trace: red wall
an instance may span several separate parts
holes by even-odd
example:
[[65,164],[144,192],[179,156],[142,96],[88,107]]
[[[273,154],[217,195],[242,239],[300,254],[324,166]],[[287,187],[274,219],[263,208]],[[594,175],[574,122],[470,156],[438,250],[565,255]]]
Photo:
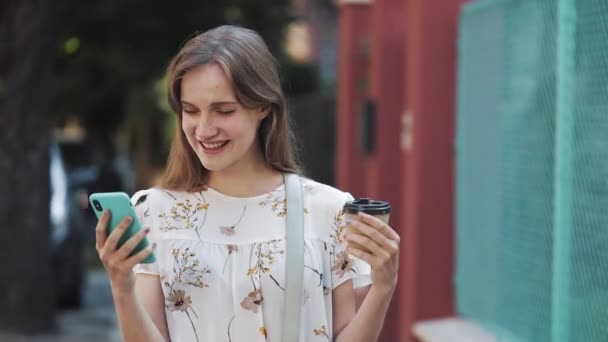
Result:
[[[456,67],[457,25],[460,6],[466,0],[378,0],[366,5],[342,4],[339,11],[338,130],[337,176],[338,186],[353,193],[356,197],[365,196],[388,200],[394,205],[390,224],[402,235],[399,283],[380,341],[412,341],[411,329],[414,322],[431,318],[454,315],[453,281],[454,247],[454,199],[453,169]],[[367,97],[376,102],[376,150],[370,155],[364,155],[360,146],[359,113],[361,103]],[[411,126],[411,145],[401,147],[402,118],[407,112]],[[371,63],[365,63],[358,53],[361,43],[369,33]],[[357,88],[357,79],[364,79],[367,73],[368,88],[363,92]]]
[[[402,162],[406,177],[402,190],[405,203],[405,214],[401,225],[405,228],[404,259],[405,272],[401,273],[400,281],[404,294],[401,298],[399,317],[408,328],[416,321],[452,315],[454,311],[453,281],[454,263],[454,185],[453,178],[456,64],[457,31],[458,15],[463,0],[407,0],[406,21],[407,41],[405,49],[408,62],[404,75],[406,81],[404,91],[412,124],[412,148],[402,153]],[[406,341],[410,335],[410,331],[401,331],[400,340]]]
[[370,6],[364,5],[350,5],[341,7],[338,13],[338,64],[337,115],[337,124],[338,130],[336,154],[336,179],[338,187],[351,192],[353,196],[360,197],[365,194],[366,184],[364,170],[361,166],[364,159],[360,151],[360,140],[358,115],[361,104],[366,94],[366,90],[363,85],[367,82],[369,63],[367,44],[370,31]]
[[[376,103],[376,144],[374,154],[368,158],[366,167],[369,181],[367,192],[371,197],[389,201],[393,209],[391,215],[391,226],[401,234],[403,230],[402,222],[403,204],[400,188],[403,179],[400,158],[401,154],[400,147],[401,117],[404,107],[404,80],[401,76],[405,70],[404,56],[405,32],[402,27],[403,23],[404,0],[375,0],[372,6],[372,45],[370,76],[370,98]],[[393,301],[388,313],[389,318],[385,323],[381,341],[396,341],[401,322],[396,318],[398,314],[398,306],[401,302],[402,291],[396,291]]]

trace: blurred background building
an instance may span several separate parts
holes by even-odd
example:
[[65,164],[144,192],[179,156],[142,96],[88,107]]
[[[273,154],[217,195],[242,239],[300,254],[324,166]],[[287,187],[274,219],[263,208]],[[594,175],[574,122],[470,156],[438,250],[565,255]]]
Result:
[[392,225],[397,228],[402,238],[401,269],[398,288],[381,341],[411,341],[414,322],[433,318],[450,316],[455,314],[453,285],[454,259],[454,136],[457,27],[459,12],[464,1],[394,0],[374,1],[340,1],[339,6],[339,51],[337,177],[339,187],[347,189],[357,196],[364,196],[389,200],[394,208],[391,218]]
[[606,91],[607,87],[608,7],[603,0],[578,1],[572,0],[276,0],[261,2],[233,0],[216,3],[208,1],[74,1],[10,0],[0,6],[0,158],[0,227],[0,259],[4,271],[0,277],[0,301],[8,303],[0,313],[0,340],[30,340],[20,335],[44,332],[58,326],[50,337],[105,341],[118,339],[107,281],[93,248],[95,219],[87,205],[87,194],[98,191],[135,191],[158,183],[175,127],[164,89],[164,68],[186,38],[221,24],[238,24],[259,31],[280,63],[301,155],[308,176],[359,196],[388,200],[392,205],[391,225],[402,235],[399,283],[380,341],[608,341],[608,275],[602,271],[608,264],[607,218],[608,194]]

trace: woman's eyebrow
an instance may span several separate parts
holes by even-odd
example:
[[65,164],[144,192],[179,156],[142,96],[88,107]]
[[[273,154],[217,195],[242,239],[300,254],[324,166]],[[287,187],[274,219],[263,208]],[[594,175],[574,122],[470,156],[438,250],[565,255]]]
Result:
[[[234,105],[238,104],[238,102],[232,101],[215,101],[217,102],[212,102],[210,105],[210,107],[215,107],[223,105]],[[183,100],[181,101],[182,105],[188,105],[196,107],[197,106],[189,102]]]
[[232,101],[217,101],[219,102],[215,102],[211,103],[210,107],[214,107],[224,105],[234,105],[238,104],[238,102]]

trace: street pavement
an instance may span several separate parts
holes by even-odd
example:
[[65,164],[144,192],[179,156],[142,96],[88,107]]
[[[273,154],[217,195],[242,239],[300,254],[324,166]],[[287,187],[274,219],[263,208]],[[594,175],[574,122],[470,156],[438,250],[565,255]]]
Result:
[[117,342],[121,341],[116,319],[108,278],[104,271],[90,271],[87,277],[87,286],[83,308],[79,310],[67,311],[60,312],[57,319],[57,331],[49,334],[32,336],[20,336],[4,334],[0,332],[0,342]]

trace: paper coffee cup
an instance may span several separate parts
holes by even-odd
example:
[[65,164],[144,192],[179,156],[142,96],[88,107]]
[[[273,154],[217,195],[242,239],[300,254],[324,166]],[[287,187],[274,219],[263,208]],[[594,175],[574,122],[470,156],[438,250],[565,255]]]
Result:
[[[389,203],[385,201],[378,201],[367,198],[362,198],[347,202],[346,203],[343,209],[345,217],[345,223],[347,224],[346,233],[360,233],[358,229],[348,224],[350,221],[357,220],[357,213],[362,212],[374,216],[381,220],[387,225],[389,222],[391,207]],[[366,251],[370,250],[364,246],[349,241],[347,246],[357,248]]]

